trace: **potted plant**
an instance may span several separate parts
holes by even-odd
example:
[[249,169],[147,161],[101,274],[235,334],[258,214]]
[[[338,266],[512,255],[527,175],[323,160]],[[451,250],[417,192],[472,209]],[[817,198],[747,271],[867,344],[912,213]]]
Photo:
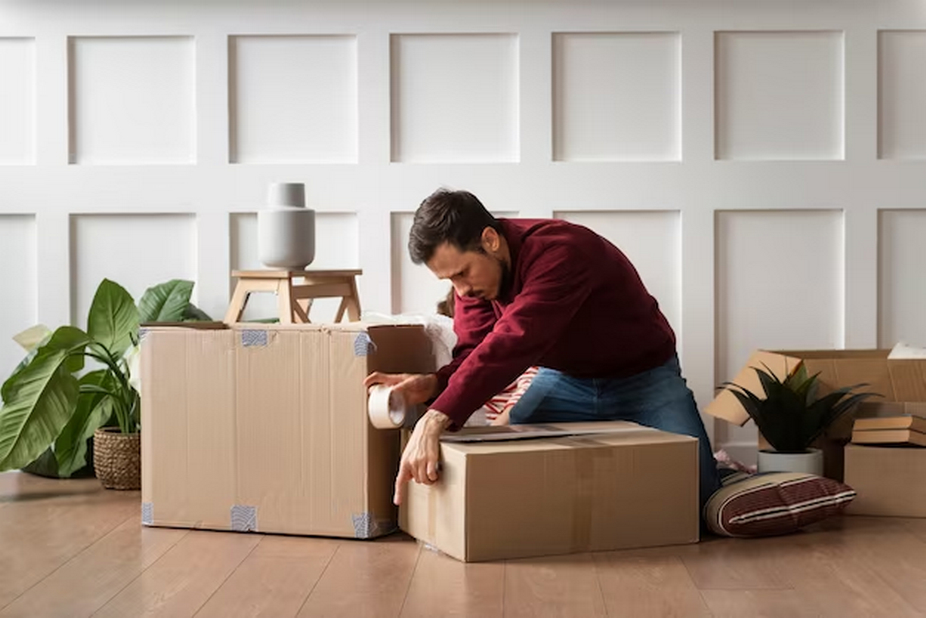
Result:
[[738,385],[728,382],[722,386],[734,394],[756,425],[773,450],[759,450],[758,472],[786,471],[791,472],[803,472],[823,476],[823,451],[810,447],[826,430],[829,426],[873,393],[851,393],[855,389],[868,385],[862,384],[837,389],[817,399],[819,373],[808,377],[806,366],[802,364],[782,381],[768,369],[755,368],[763,390],[761,394],[754,393]]
[[[140,323],[190,321],[210,318],[189,302],[193,282],[174,280],[147,289],[137,308],[129,292],[114,282],[104,279],[95,293],[88,316],[86,332],[73,326],[61,326],[52,333],[40,326],[30,329],[16,338],[31,352],[0,388],[0,471],[22,468],[49,476],[68,477],[87,468],[91,439],[93,468],[104,486],[109,488],[136,489],[140,487],[140,388],[138,372],[138,332]],[[97,366],[92,370],[85,364],[88,359]]]

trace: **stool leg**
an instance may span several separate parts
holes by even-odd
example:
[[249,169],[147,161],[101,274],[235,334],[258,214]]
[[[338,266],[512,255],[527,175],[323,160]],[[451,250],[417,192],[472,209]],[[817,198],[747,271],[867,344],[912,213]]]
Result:
[[357,289],[356,280],[352,278],[350,284],[352,292],[347,308],[348,312],[349,321],[360,321],[361,317],[361,308],[359,298],[359,294]]
[[235,290],[224,319],[225,324],[231,324],[239,321],[244,311],[248,299],[249,291],[245,282],[239,280],[236,284]]
[[298,299],[293,302],[293,310],[296,316],[297,322],[308,324],[310,320],[308,316],[308,303],[303,304],[305,299]]
[[278,307],[279,319],[281,324],[293,324],[293,305],[291,283],[290,279],[280,280],[277,287]]

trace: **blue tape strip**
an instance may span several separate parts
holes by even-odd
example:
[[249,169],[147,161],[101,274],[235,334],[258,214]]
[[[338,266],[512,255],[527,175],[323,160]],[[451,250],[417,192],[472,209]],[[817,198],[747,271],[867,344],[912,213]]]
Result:
[[264,330],[241,330],[241,342],[243,347],[255,347],[266,346],[268,343],[268,331]]
[[256,507],[244,505],[233,505],[231,508],[231,528],[233,531],[244,532],[248,531],[257,532]]

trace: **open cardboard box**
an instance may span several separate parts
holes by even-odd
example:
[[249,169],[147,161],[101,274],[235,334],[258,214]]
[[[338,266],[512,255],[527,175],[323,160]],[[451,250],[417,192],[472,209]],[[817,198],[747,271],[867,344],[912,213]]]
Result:
[[[888,359],[891,350],[843,350],[775,351],[757,350],[731,382],[758,394],[763,390],[754,368],[766,368],[781,379],[794,372],[803,364],[810,376],[819,372],[820,396],[834,389],[864,383],[868,386],[858,388],[855,392],[871,392],[881,395],[874,401],[885,402],[926,402],[926,359]],[[824,451],[825,476],[843,481],[843,447],[850,440],[855,414],[848,414],[832,425],[814,445]],[[722,390],[704,411],[713,416],[743,427],[750,417],[731,391]],[[759,449],[769,448],[760,432],[758,444]]]

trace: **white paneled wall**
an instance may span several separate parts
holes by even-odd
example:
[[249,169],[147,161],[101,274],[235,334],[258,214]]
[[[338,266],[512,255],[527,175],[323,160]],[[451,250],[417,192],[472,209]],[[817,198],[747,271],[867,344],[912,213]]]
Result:
[[233,163],[356,163],[358,148],[357,121],[357,45],[355,36],[238,36],[229,38],[229,55],[230,158]]
[[553,39],[554,157],[558,161],[675,161],[681,159],[681,54],[679,33],[555,33]]
[[880,131],[879,154],[883,159],[926,159],[926,81],[922,77],[926,59],[926,31],[886,31],[879,33],[879,56],[880,106],[879,111]]
[[33,38],[0,38],[0,109],[0,164],[29,164],[34,162],[35,106],[35,43]]
[[518,36],[510,34],[400,34],[391,36],[393,161],[412,163],[483,162],[515,162],[519,160],[518,122],[519,96],[518,75],[519,71]]
[[[79,214],[71,216],[71,274],[72,290],[71,323],[86,329],[88,312],[98,285],[104,278],[112,280],[123,286],[137,302],[148,287],[173,278],[196,279],[197,270],[195,216],[187,214]],[[194,287],[193,302],[197,302],[198,290]]]
[[901,211],[887,210],[880,212],[880,257],[879,262],[880,284],[880,314],[879,345],[889,347],[900,341],[926,346],[926,209]]
[[189,164],[195,162],[195,45],[192,37],[76,37],[69,40],[70,125],[71,161],[78,164]]
[[[629,255],[679,333],[684,371],[702,406],[755,347],[876,347],[902,340],[926,346],[923,241],[926,230],[926,4],[919,0],[856,2],[757,0],[719,3],[714,0],[471,2],[289,0],[265,4],[226,0],[121,3],[11,0],[0,7],[0,281],[0,372],[21,357],[8,337],[37,321],[83,324],[93,292],[103,276],[115,279],[137,296],[149,286],[175,276],[196,279],[196,303],[218,317],[228,303],[231,269],[258,267],[255,211],[262,206],[269,182],[305,182],[308,204],[319,213],[317,267],[360,267],[362,306],[376,312],[431,312],[448,287],[408,259],[406,245],[412,210],[439,185],[472,190],[495,212],[573,220],[598,230]],[[716,424],[716,444],[747,458],[756,432]],[[320,303],[312,317],[324,320],[329,308]],[[269,310],[257,297],[252,316]]]
[[3,302],[0,302],[0,375],[4,379],[14,368],[25,352],[11,338],[33,324],[37,318],[37,260],[36,227],[34,217],[22,215],[0,215],[0,278],[3,288]]
[[715,58],[717,143],[717,159],[786,160],[842,159],[844,155],[843,52],[843,32],[719,32],[716,36]]

